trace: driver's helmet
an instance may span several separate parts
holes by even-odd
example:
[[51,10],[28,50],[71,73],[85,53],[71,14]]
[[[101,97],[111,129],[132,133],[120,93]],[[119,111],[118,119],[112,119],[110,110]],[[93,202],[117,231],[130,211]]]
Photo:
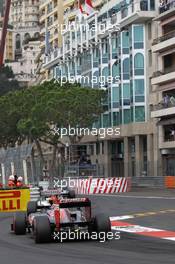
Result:
[[14,181],[15,179],[14,175],[10,175],[9,177],[9,181]]
[[23,182],[23,177],[19,176],[17,180],[19,182]]

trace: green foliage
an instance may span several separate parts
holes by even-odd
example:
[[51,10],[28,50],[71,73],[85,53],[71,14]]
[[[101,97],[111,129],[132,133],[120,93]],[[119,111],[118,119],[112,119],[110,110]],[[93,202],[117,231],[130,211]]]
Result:
[[53,126],[57,126],[59,128],[63,127],[67,128],[69,125],[73,127],[91,127],[93,123],[103,111],[101,103],[103,98],[105,97],[105,92],[99,89],[83,88],[76,84],[72,84],[68,83],[62,86],[57,82],[52,81],[50,82],[46,82],[40,85],[25,89],[9,93],[0,97],[0,128],[1,126],[0,135],[0,142],[1,146],[13,145],[17,140],[19,144],[25,139],[33,141],[44,141],[53,145],[57,144],[59,141],[59,136],[53,133]]
[[0,96],[1,96],[11,91],[17,90],[20,89],[18,81],[14,79],[14,75],[12,70],[9,66],[5,66],[0,68]]

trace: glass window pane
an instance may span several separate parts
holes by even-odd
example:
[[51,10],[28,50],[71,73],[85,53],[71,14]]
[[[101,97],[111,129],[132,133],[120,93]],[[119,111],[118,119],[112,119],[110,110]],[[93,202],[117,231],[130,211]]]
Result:
[[134,58],[134,69],[135,75],[144,75],[144,58],[143,54],[139,53],[137,53]]
[[141,25],[137,25],[139,26],[134,26],[134,42],[143,42],[144,39],[143,34],[143,26]]
[[130,99],[130,85],[128,82],[127,84],[123,84],[123,98],[128,99]]
[[143,106],[136,106],[135,109],[135,122],[144,122],[145,120],[145,107]]
[[119,120],[119,112],[113,112],[113,126],[115,126],[119,125],[120,121]]
[[119,76],[119,64],[116,65],[115,63],[112,67],[112,77],[114,77]]
[[144,95],[144,80],[142,79],[139,79],[135,80],[135,95]]
[[128,31],[124,31],[123,33],[122,31],[122,42],[123,48],[128,48],[129,46],[129,35]]
[[130,123],[131,121],[131,113],[130,109],[124,109],[124,124]]

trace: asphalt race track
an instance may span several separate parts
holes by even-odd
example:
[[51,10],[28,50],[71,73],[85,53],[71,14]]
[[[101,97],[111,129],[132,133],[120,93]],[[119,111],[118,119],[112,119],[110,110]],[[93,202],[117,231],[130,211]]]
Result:
[[[13,263],[24,264],[34,263],[43,264],[55,263],[68,264],[106,264],[110,263],[127,264],[164,264],[175,263],[175,241],[170,241],[158,238],[142,236],[131,233],[121,233],[121,240],[113,240],[102,243],[95,241],[79,241],[73,242],[55,243],[36,245],[30,235],[22,236],[16,236],[10,232],[11,215],[5,214],[0,214],[0,264],[9,264]],[[117,216],[138,214],[133,219],[123,220],[130,223],[166,230],[175,231],[175,208],[175,192],[155,191],[153,192],[140,192],[117,195],[103,196],[95,196],[91,197],[93,202],[93,211],[98,212],[104,211],[106,213],[110,216]],[[154,212],[153,215],[147,213],[149,212]]]

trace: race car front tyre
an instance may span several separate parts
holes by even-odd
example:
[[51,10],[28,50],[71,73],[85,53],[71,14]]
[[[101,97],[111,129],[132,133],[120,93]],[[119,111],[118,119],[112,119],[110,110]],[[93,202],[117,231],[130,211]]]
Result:
[[104,214],[99,214],[95,216],[94,221],[95,228],[97,232],[103,232],[107,233],[111,231],[111,225],[109,217]]
[[17,212],[14,214],[13,225],[13,229],[15,234],[18,235],[22,235],[26,234],[26,229],[27,225],[26,218],[26,212]]
[[35,213],[37,210],[37,201],[29,201],[27,207],[27,215],[32,214],[30,213]]
[[49,243],[51,240],[51,229],[49,220],[47,216],[38,216],[34,218],[33,229],[35,241],[37,243]]

